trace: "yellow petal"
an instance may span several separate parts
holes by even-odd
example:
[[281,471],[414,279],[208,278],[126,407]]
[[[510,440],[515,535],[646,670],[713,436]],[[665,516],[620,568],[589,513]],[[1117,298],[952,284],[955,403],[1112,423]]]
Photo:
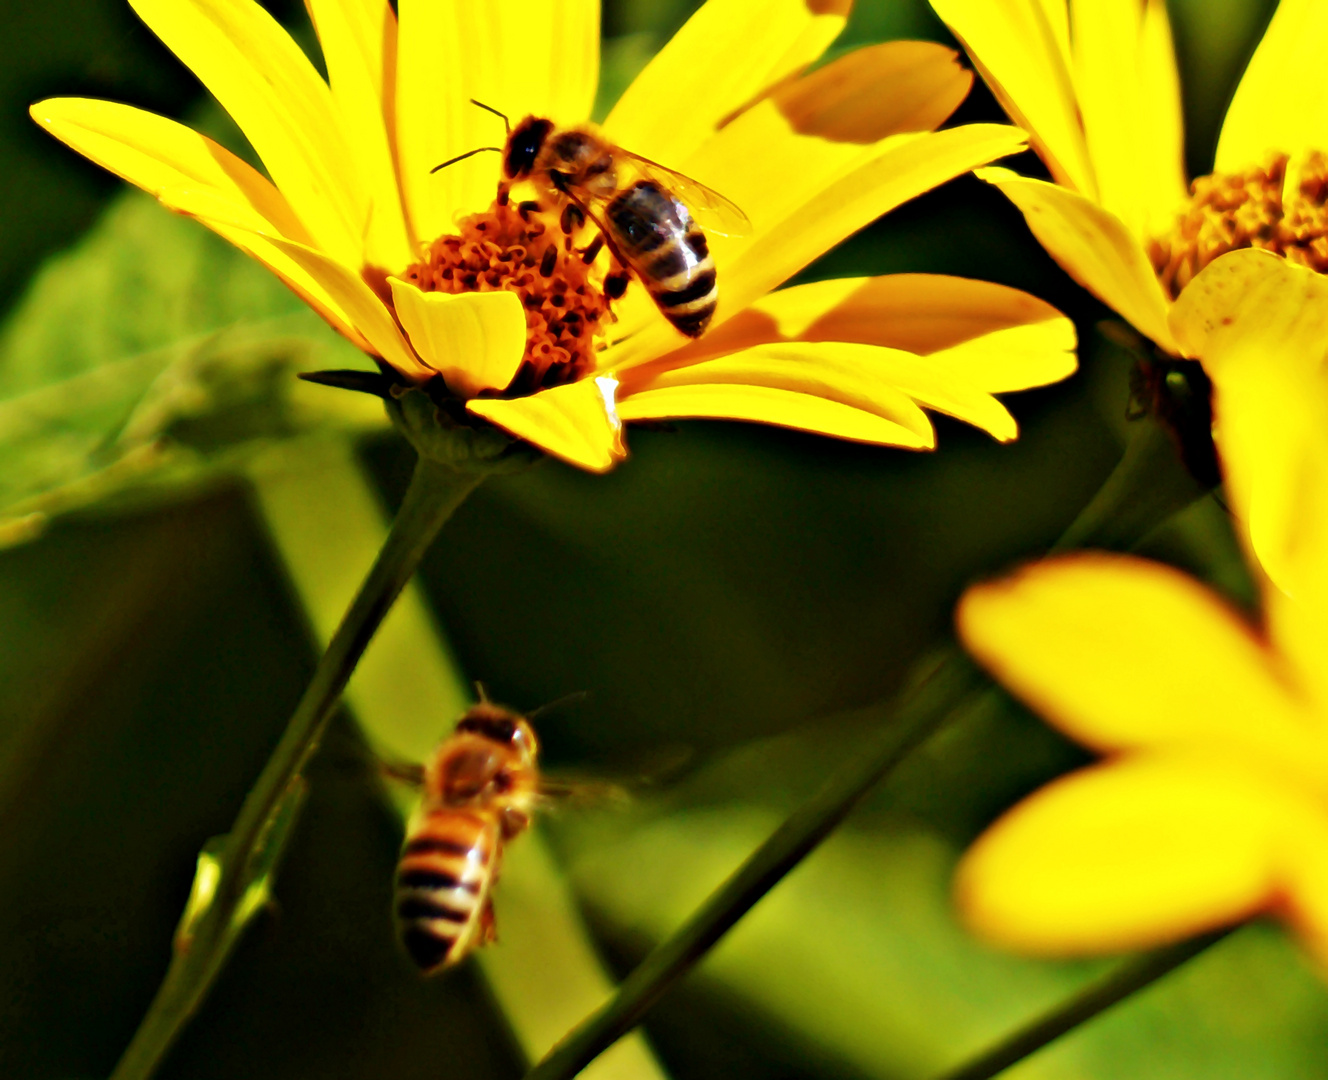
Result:
[[1218,172],[1234,172],[1262,162],[1270,150],[1282,151],[1296,156],[1310,149],[1324,150],[1328,137],[1328,87],[1322,77],[1321,66],[1328,47],[1328,8],[1319,0],[1281,0],[1264,36],[1238,86],[1224,122],[1214,165]]
[[192,217],[268,268],[327,321],[334,328],[359,348],[370,353],[377,352],[356,326],[353,315],[342,306],[337,289],[329,290],[325,282],[326,275],[310,273],[305,264],[293,258],[276,240],[273,232],[257,232],[253,225],[234,213],[234,204],[209,188],[169,187],[159,191],[158,198],[165,207],[181,214]]
[[798,340],[852,342],[884,346],[930,357],[929,364],[983,391],[1000,392],[1041,385],[1061,379],[1076,370],[1074,325],[1045,302],[1021,291],[993,283],[944,275],[899,274],[868,278],[833,279],[777,290],[693,343],[654,362],[651,366],[677,367],[767,343]]
[[503,146],[503,121],[469,102],[473,98],[508,115],[513,125],[528,114],[547,116],[564,126],[588,119],[598,81],[599,53],[599,5],[597,0],[401,0],[397,86],[397,144],[401,181],[414,234],[426,242],[452,229],[455,215],[483,210],[492,201],[500,174],[499,154],[481,154],[431,175],[434,165],[481,146]]
[[1030,141],[1059,183],[1066,184],[1091,199],[1097,196],[1097,187],[1082,129],[1066,47],[1068,42],[1063,0],[931,0],[932,6],[962,43],[1013,120],[1030,133]]
[[615,404],[616,383],[610,376],[602,376],[542,391],[530,397],[511,399],[472,399],[467,404],[468,410],[491,421],[512,434],[572,464],[594,472],[605,472],[625,456],[620,423]]
[[964,645],[1006,686],[1059,729],[1096,749],[1106,751],[1185,744],[1229,747],[1252,759],[1259,757],[1290,771],[1328,769],[1328,746],[1311,736],[1317,727],[1281,682],[1278,663],[1245,622],[1218,597],[1181,572],[1147,560],[1096,553],[1064,557],[1027,566],[1008,579],[971,588],[960,601],[955,620]]
[[397,21],[388,0],[306,0],[327,67],[331,91],[371,203],[365,241],[367,262],[384,270],[401,270],[414,258],[415,245],[408,238],[391,142],[394,132]]
[[708,0],[630,85],[605,121],[605,133],[625,148],[678,169],[726,118],[751,102],[765,90],[816,60],[839,34],[845,23],[852,0],[770,0],[756,5],[747,0]]
[[[403,337],[389,310],[358,274],[317,249],[275,236],[262,237],[295,263],[328,294],[369,346],[368,351],[380,357],[409,379],[423,382],[436,373],[416,357]],[[200,211],[197,216],[210,227],[240,229],[234,223],[210,219]],[[187,204],[190,200],[186,191],[180,202]]]
[[1150,755],[1084,770],[1051,784],[1015,807],[979,838],[958,867],[955,885],[958,904],[967,921],[982,935],[1018,950],[1055,955],[1146,948],[1240,920],[1271,905],[1278,891],[1281,839],[1302,813],[1315,811],[1311,801],[1241,768],[1239,761],[1218,762]]
[[933,437],[931,425],[913,401],[983,428],[1003,442],[1015,438],[1018,430],[1012,417],[997,400],[960,379],[938,371],[930,360],[900,350],[845,342],[789,342],[757,346],[738,353],[675,369],[653,365],[624,372],[621,398],[629,403],[638,391],[668,387],[722,384],[771,387],[835,401],[878,415],[906,427],[925,440]]
[[1328,283],[1322,276],[1263,251],[1244,250],[1225,254],[1205,268],[1183,291],[1171,317],[1176,336],[1188,355],[1200,357],[1215,386],[1215,428],[1233,508],[1246,529],[1256,556],[1273,582],[1304,603],[1328,605],[1328,361],[1323,344],[1328,338]]
[[1328,979],[1328,821],[1323,815],[1306,813],[1296,821],[1298,828],[1288,836],[1284,858],[1287,882],[1278,911],[1292,926],[1319,965],[1321,975]]
[[720,295],[720,307],[735,314],[854,232],[903,203],[975,167],[1018,151],[1023,146],[1023,133],[1009,126],[976,124],[915,136],[895,136],[879,153],[795,207],[742,250],[730,264]]
[[638,392],[619,403],[619,415],[623,421],[665,419],[723,419],[771,424],[860,442],[917,449],[931,449],[936,440],[928,422],[925,433],[872,412],[823,397],[776,387],[721,382],[717,383],[659,387]]
[[817,344],[791,343],[759,346],[731,355],[674,369],[652,365],[623,373],[620,400],[625,408],[635,395],[646,391],[685,386],[739,385],[749,387],[768,387],[829,400],[878,415],[912,431],[920,440],[932,439],[931,423],[910,396],[890,380],[890,350],[847,344]]
[[[984,162],[1018,151],[1022,145],[1022,132],[1004,125],[968,125],[932,133],[897,135],[874,145],[866,158],[806,191],[797,183],[802,201],[781,206],[767,220],[752,219],[756,229],[750,237],[714,237],[711,246],[717,266],[719,305],[713,326],[717,328],[841,240],[904,202]],[[638,325],[624,314],[618,330],[628,336],[603,362],[621,367],[658,357],[678,347],[680,335],[654,314]],[[771,108],[768,102],[757,108]]]
[[234,218],[252,228],[276,232],[304,243],[311,239],[280,192],[257,171],[213,141],[179,123],[130,106],[91,99],[61,98],[42,101],[29,108],[32,118],[56,137],[98,164],[156,196],[165,189],[187,186],[211,190],[217,200],[230,204]]
[[293,40],[255,0],[130,0],[136,12],[163,41],[197,75],[237,123],[263,161],[270,175],[318,246],[343,263],[358,267],[363,262],[363,232],[367,221],[368,201],[359,185],[357,171],[328,88]]
[[1168,300],[1140,243],[1120,219],[1086,198],[1053,184],[1026,178],[1004,169],[976,169],[977,176],[997,186],[1023,213],[1031,231],[1046,250],[1073,277],[1162,348],[1174,353],[1176,349],[1167,321]]
[[1073,0],[1072,14],[1076,90],[1101,205],[1121,220],[1139,241],[1168,229],[1186,197],[1179,88],[1165,8],[1159,0],[1148,0],[1146,5],[1135,0]]
[[472,397],[484,391],[502,391],[510,384],[520,366],[526,346],[527,330],[524,309],[517,294],[507,291],[453,294],[423,291],[396,278],[388,278],[396,313],[416,352],[428,366],[442,374],[450,390],[462,397]]

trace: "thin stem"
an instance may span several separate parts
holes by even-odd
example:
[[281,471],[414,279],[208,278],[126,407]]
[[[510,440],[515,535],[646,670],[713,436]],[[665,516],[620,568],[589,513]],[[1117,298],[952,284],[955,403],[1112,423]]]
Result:
[[982,676],[961,652],[951,650],[917,683],[892,722],[884,726],[848,769],[833,777],[814,797],[793,813],[693,915],[680,929],[654,949],[620,986],[612,1000],[563,1040],[527,1075],[526,1080],[550,1080],[575,1076],[607,1047],[637,1024],[653,1004],[783,877],[832,832],[867,792],[954,714],[953,704],[982,686]]
[[[752,907],[835,828],[871,788],[891,774],[898,764],[952,719],[997,698],[993,688],[956,645],[950,645],[914,684],[858,759],[833,776],[817,795],[788,818],[674,934],[659,944],[623,982],[614,997],[579,1025],[527,1074],[526,1080],[568,1080],[639,1022],[654,1003],[714,945]],[[1099,492],[1074,521],[1054,550],[1063,550],[1070,544],[1127,547],[1204,493],[1199,486],[1182,474],[1166,433],[1152,420],[1135,424],[1122,458]]]
[[175,951],[166,977],[134,1037],[112,1075],[112,1080],[142,1080],[151,1075],[206,995],[248,920],[264,902],[275,865],[287,838],[304,789],[301,774],[319,742],[361,654],[445,522],[484,476],[483,472],[460,473],[421,456],[385,544],[327,648],[276,749],[243,804],[234,825],[215,855],[200,857],[200,883],[208,870],[217,874],[198,914],[187,911],[177,935]]
[[1124,963],[1097,983],[1086,988],[961,1066],[943,1074],[936,1080],[987,1080],[1046,1046],[1058,1038],[1165,976],[1229,935],[1232,929],[1203,935],[1138,956]]

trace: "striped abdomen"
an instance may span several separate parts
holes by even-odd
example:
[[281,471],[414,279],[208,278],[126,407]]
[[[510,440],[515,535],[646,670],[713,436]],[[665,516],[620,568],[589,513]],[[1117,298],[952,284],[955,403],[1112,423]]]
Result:
[[709,253],[705,235],[693,221],[686,207],[661,186],[650,180],[640,180],[614,197],[605,212],[615,248],[646,288],[662,314],[683,334],[695,338],[704,332],[714,312],[718,298],[714,262]]
[[485,941],[492,931],[492,917],[488,912],[488,889],[496,871],[500,850],[499,827],[493,816],[463,810],[439,808],[419,813],[406,839],[397,871],[395,908],[401,940],[408,954],[426,974],[460,960],[472,947]]

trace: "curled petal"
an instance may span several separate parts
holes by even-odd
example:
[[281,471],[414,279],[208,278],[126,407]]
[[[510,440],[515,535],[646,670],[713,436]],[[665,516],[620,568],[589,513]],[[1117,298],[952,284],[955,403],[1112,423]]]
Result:
[[523,306],[517,294],[507,291],[452,294],[423,291],[411,284],[389,277],[395,311],[417,354],[428,366],[441,374],[450,389],[461,397],[472,397],[484,391],[502,391],[510,384],[520,366],[526,346],[527,329]]
[[1302,602],[1328,610],[1328,360],[1323,343],[1328,339],[1328,280],[1267,252],[1245,250],[1228,253],[1207,266],[1183,291],[1171,318],[1176,337],[1188,354],[1201,359],[1214,384],[1215,432],[1232,501],[1258,560],[1275,584]]
[[[845,24],[852,0],[773,0],[755,5],[746,0],[708,0],[630,85],[605,121],[605,131],[621,146],[677,168],[730,117],[768,89],[816,60],[839,34]],[[665,123],[661,121],[661,102],[687,103],[673,110]]]

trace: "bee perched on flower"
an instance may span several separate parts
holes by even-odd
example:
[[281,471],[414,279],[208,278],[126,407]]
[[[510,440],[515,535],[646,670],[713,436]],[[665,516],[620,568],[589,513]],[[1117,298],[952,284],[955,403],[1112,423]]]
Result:
[[[599,68],[599,0],[400,0],[309,0],[329,80],[254,0],[130,0],[136,12],[203,81],[249,139],[268,176],[187,127],[122,104],[57,98],[33,105],[32,116],[55,136],[226,238],[269,267],[333,326],[398,378],[583,469],[605,471],[624,455],[624,423],[703,416],[764,422],[877,444],[927,448],[935,442],[923,405],[977,424],[1003,440],[1015,437],[1015,422],[992,394],[1056,381],[1074,370],[1072,327],[1045,303],[996,285],[925,275],[824,282],[771,292],[817,256],[902,202],[1024,145],[1019,128],[985,124],[936,130],[964,98],[972,80],[949,49],[905,41],[859,49],[807,74],[844,25],[850,0],[709,0],[626,91],[598,129],[588,124]],[[523,189],[537,175],[506,176],[497,157],[468,152],[495,142],[494,113],[545,120],[552,130],[584,132],[721,195],[750,219],[750,228],[693,242],[695,280],[670,290],[574,190],[560,207]]]

